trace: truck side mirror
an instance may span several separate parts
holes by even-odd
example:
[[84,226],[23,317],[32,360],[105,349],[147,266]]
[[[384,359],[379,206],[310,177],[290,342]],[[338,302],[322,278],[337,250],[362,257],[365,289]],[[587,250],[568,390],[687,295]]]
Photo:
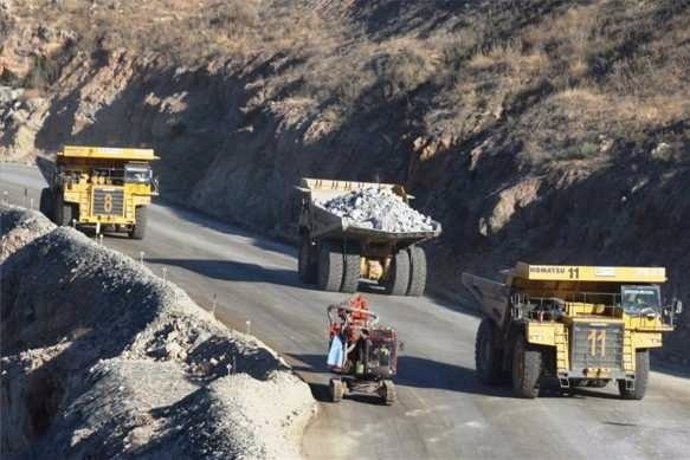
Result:
[[683,309],[683,305],[681,300],[676,299],[673,303],[673,309],[674,313],[678,315],[682,313]]

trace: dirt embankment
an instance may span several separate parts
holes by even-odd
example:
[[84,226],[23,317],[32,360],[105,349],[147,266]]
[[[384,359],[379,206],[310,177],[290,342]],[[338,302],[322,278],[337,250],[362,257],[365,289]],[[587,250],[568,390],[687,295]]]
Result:
[[[210,1],[205,9],[179,0],[100,2],[5,1],[0,11],[1,31],[7,38],[0,59],[5,67],[0,150],[4,158],[29,159],[37,153],[53,153],[64,143],[153,146],[163,158],[157,166],[165,199],[274,235],[294,237],[291,191],[299,176],[402,182],[416,196],[415,207],[445,224],[442,239],[426,245],[431,258],[429,277],[434,286],[460,293],[462,270],[490,276],[516,262],[667,266],[670,274],[669,297],[679,296],[690,306],[690,287],[684,277],[690,268],[690,196],[685,192],[690,171],[690,83],[686,69],[690,58],[690,2],[667,0],[637,3],[541,0],[519,2],[391,0],[305,1]],[[675,337],[685,337],[690,326],[687,320]]]
[[299,458],[300,433],[316,408],[308,386],[295,376],[279,356],[255,338],[228,330],[190,300],[182,290],[160,279],[134,261],[96,244],[71,228],[56,228],[39,213],[12,208],[2,208],[2,263],[0,270],[2,301],[1,451],[10,458],[104,458],[137,456],[147,458]]

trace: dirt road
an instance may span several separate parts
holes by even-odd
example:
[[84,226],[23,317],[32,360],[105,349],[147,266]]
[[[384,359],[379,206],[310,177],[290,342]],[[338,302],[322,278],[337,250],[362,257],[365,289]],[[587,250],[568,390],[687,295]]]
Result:
[[[307,458],[344,458],[355,454],[362,458],[549,458],[566,456],[570,458],[687,458],[690,453],[690,379],[654,372],[646,399],[640,402],[619,400],[613,388],[565,397],[554,394],[530,401],[511,398],[508,388],[488,388],[478,384],[473,371],[474,335],[479,319],[450,305],[445,305],[428,298],[388,297],[371,293],[373,308],[380,313],[385,322],[397,328],[406,347],[399,364],[399,403],[391,407],[350,400],[340,404],[320,403],[320,415],[308,430],[302,447]],[[324,366],[326,341],[325,306],[346,297],[342,294],[324,293],[303,285],[296,279],[296,250],[199,215],[168,206],[155,205],[150,208],[149,227],[145,241],[134,241],[121,237],[106,237],[104,243],[138,259],[143,250],[145,263],[160,274],[165,266],[168,278],[180,285],[200,304],[210,308],[216,298],[216,315],[237,329],[251,328],[251,332],[289,357],[313,388],[317,398],[325,399],[328,376]],[[36,207],[43,180],[35,168],[3,164],[0,168],[0,193],[6,191],[10,203],[29,205],[32,196]]]

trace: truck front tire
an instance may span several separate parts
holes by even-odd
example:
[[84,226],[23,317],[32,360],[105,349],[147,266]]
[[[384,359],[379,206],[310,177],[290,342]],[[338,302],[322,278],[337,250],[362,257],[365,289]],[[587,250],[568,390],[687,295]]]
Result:
[[409,254],[410,264],[410,279],[406,294],[409,296],[413,296],[418,297],[423,295],[425,289],[427,276],[427,261],[425,252],[421,247],[415,246],[410,246],[407,250]]
[[147,222],[147,208],[144,206],[138,206],[135,210],[135,222],[134,227],[130,230],[129,235],[130,239],[141,240],[144,238],[146,230]]
[[514,347],[512,370],[512,384],[515,395],[522,398],[532,399],[538,397],[542,370],[542,356],[541,351],[535,349],[527,343],[523,335],[519,334],[516,340]]
[[633,389],[627,389],[626,382],[625,380],[619,380],[618,383],[620,395],[622,399],[631,400],[641,400],[644,398],[646,391],[649,377],[650,367],[650,359],[649,350],[638,350],[636,353],[636,369],[634,385]]
[[319,243],[319,250],[317,276],[317,287],[322,290],[335,292],[340,291],[343,279],[343,255],[341,246],[332,241],[325,240]]
[[399,251],[394,255],[385,284],[386,292],[391,295],[396,295],[400,296],[406,294],[408,288],[410,275],[410,260],[408,251],[403,249]]
[[503,354],[501,349],[496,347],[497,334],[498,332],[493,322],[487,318],[483,318],[477,332],[475,346],[475,364],[479,379],[483,384],[493,385],[501,383],[502,379],[502,366]]
[[58,196],[54,201],[54,207],[51,214],[51,219],[56,225],[61,226],[70,226],[73,219],[77,219],[77,214],[75,211],[75,205],[68,203],[64,203],[62,196]]
[[40,199],[39,209],[41,213],[42,213],[47,217],[52,220],[53,204],[54,200],[52,192],[50,188],[46,187],[41,190]]

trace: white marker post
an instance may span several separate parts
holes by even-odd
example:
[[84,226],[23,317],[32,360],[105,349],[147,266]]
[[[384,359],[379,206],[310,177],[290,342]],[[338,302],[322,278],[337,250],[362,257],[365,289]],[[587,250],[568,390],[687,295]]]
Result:
[[165,283],[167,280],[167,267],[163,267],[162,270],[162,276]]
[[218,295],[214,294],[212,300],[212,313],[215,319],[216,312],[217,302],[217,296]]
[[33,210],[34,208],[34,198],[30,198],[30,209]]
[[103,246],[103,234],[98,234],[98,238],[99,246]]
[[251,320],[247,320],[245,323],[246,327],[246,333],[247,335],[251,335]]
[[144,266],[144,259],[145,253],[144,251],[140,251],[139,254],[139,259],[141,266]]

